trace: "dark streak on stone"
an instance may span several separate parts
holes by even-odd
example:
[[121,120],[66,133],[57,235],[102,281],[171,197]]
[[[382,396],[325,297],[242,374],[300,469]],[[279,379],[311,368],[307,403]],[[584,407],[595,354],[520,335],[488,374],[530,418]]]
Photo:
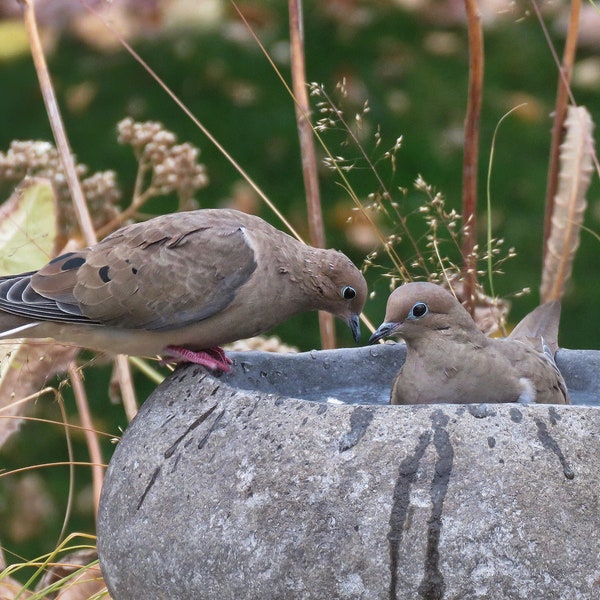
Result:
[[563,471],[565,477],[570,480],[574,479],[574,473],[567,461],[563,453],[555,439],[549,434],[546,423],[539,419],[535,419],[538,430],[538,438],[541,442],[544,448],[556,454],[561,464]]
[[179,436],[171,446],[166,450],[164,454],[164,458],[167,459],[171,457],[182,440],[192,431],[196,428],[208,418],[216,408],[218,406],[215,404],[196,419],[186,430],[183,434]]
[[488,417],[495,416],[496,413],[485,404],[468,404],[468,410],[471,415],[476,418],[484,418]]
[[155,469],[152,475],[149,482],[146,487],[139,501],[137,506],[137,510],[141,510],[140,509],[147,495],[153,486],[156,481],[161,470],[160,466]]
[[523,414],[522,413],[519,409],[515,407],[511,407],[509,412],[511,420],[516,423],[520,423],[521,422],[523,418]]
[[327,412],[327,408],[328,408],[326,404],[321,403],[318,408],[317,411],[317,415],[321,415]]
[[438,457],[435,465],[433,479],[431,483],[430,494],[432,506],[431,514],[428,521],[427,546],[423,578],[418,589],[419,595],[426,600],[442,600],[446,587],[443,576],[439,569],[439,545],[441,534],[443,505],[447,492],[453,464],[454,453],[446,427],[449,420],[448,416],[441,410],[436,410],[432,416],[434,431],[433,441]]
[[203,449],[207,442],[210,436],[216,429],[225,413],[225,410],[222,410],[216,417],[210,427],[208,431],[198,444],[198,448],[199,450]]
[[550,422],[554,427],[556,425],[558,421],[559,421],[563,418],[560,415],[557,411],[555,407],[551,406],[550,405],[549,410],[548,409]]
[[171,468],[170,473],[171,474],[176,472],[180,458],[181,458],[181,454],[178,454],[175,458],[175,459]]
[[348,450],[356,445],[364,435],[373,419],[374,415],[373,411],[360,406],[353,410],[350,419],[350,431],[342,435],[340,439],[338,448],[340,453]]
[[421,434],[412,456],[407,456],[400,464],[393,496],[392,508],[389,521],[390,529],[388,535],[390,554],[390,581],[389,596],[390,600],[397,600],[398,566],[399,550],[403,535],[410,499],[410,489],[416,478],[419,464],[431,440],[431,432],[427,431]]
[[493,436],[489,436],[487,439],[488,444],[489,448],[494,448],[496,444],[496,441],[494,437]]
[[164,427],[175,418],[176,414],[172,414],[162,423],[161,427]]

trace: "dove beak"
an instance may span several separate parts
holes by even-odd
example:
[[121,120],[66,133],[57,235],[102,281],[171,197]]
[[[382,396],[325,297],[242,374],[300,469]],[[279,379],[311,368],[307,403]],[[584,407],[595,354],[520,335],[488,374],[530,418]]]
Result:
[[371,345],[383,338],[387,337],[393,334],[396,330],[399,324],[395,322],[383,322],[379,327],[371,336],[368,343]]
[[348,325],[351,330],[354,341],[358,343],[360,339],[360,320],[359,315],[352,315],[347,322]]

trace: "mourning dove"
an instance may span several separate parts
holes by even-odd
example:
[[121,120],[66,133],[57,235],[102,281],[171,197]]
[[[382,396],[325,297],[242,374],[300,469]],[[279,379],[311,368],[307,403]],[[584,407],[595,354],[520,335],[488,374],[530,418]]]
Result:
[[450,292],[432,283],[416,282],[403,285],[393,291],[388,300],[384,322],[369,339],[370,344],[390,335],[402,337],[407,345],[407,358],[393,383],[390,402],[396,404],[533,402],[568,405],[569,401],[565,383],[554,361],[553,354],[557,347],[557,337],[560,306],[558,302],[544,304],[525,317],[510,337],[503,339],[488,338],[479,330],[469,314]]
[[299,242],[255,216],[228,209],[206,209],[156,217],[146,222],[125,226],[91,247],[59,256],[38,271],[0,278],[0,337],[45,337],[110,353],[151,356],[157,354],[222,370],[229,370],[230,361],[218,346],[260,334],[298,313],[315,309],[328,311],[348,323],[356,342],[360,335],[359,316],[366,300],[367,286],[363,276],[345,255],[337,251],[313,248]]

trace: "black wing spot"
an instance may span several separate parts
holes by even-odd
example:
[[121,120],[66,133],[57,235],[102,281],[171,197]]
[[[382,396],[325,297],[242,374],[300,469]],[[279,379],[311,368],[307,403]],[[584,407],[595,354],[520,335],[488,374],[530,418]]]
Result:
[[134,267],[133,266],[131,270],[134,275],[136,275],[138,273],[138,269]]
[[105,265],[99,269],[98,273],[100,277],[104,283],[107,283],[111,281],[111,279],[109,275],[109,266]]
[[75,254],[74,252],[69,252],[64,254],[63,254],[56,257],[49,261],[49,264],[53,264],[60,261],[65,259],[66,258]]
[[71,258],[63,263],[61,267],[61,271],[67,271],[79,268],[81,266],[85,263],[85,258],[80,256],[76,256]]

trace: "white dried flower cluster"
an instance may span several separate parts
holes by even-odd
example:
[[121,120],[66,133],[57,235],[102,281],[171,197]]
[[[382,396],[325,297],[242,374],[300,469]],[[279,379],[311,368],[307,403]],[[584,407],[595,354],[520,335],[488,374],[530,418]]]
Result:
[[97,172],[82,181],[82,187],[91,215],[93,224],[95,228],[99,228],[106,223],[116,218],[119,212],[117,204],[121,198],[121,191],[118,185],[115,172],[111,170]]
[[[46,178],[52,183],[58,203],[62,229],[68,235],[76,221],[72,206],[70,193],[58,152],[52,144],[46,141],[32,140],[14,140],[6,153],[0,152],[0,181],[14,184],[33,176]],[[116,204],[121,197],[121,192],[114,171],[108,171],[95,173],[84,179],[89,167],[83,164],[76,163],[75,167],[95,225],[100,226],[115,217],[118,211]]]
[[[70,196],[63,170],[56,148],[50,142],[35,140],[14,140],[6,153],[0,152],[0,180],[11,183],[22,181],[25,177],[32,176],[44,177],[51,181],[59,200],[64,199],[68,200]],[[87,173],[87,167],[82,164],[76,164],[77,175],[81,177]]]
[[233,352],[259,351],[281,353],[295,353],[299,352],[298,348],[284,343],[276,336],[257,336],[255,337],[237,341],[226,345],[226,350]]
[[208,177],[204,165],[198,162],[200,150],[194,146],[188,143],[177,144],[177,135],[165,129],[161,123],[151,121],[139,123],[130,118],[126,118],[118,124],[118,142],[132,146],[140,163],[140,168],[151,172],[148,188],[146,194],[154,196],[176,192],[180,199],[180,204],[186,205],[190,203],[196,191],[208,185]]

